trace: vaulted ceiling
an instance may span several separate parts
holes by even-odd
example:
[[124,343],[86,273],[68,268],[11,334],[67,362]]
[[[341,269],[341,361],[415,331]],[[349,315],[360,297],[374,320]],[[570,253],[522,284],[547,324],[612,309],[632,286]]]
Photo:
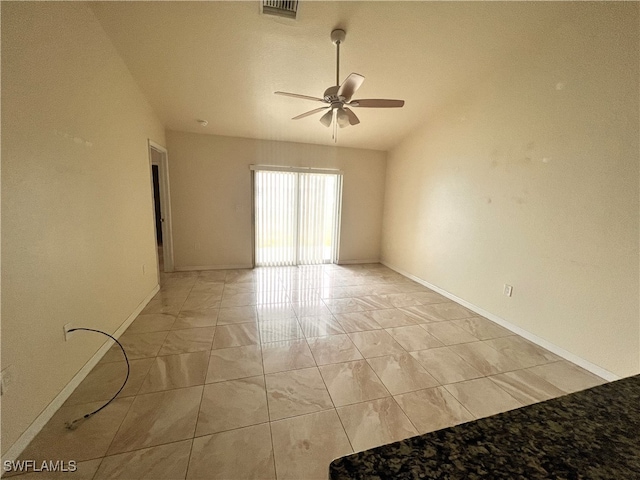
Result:
[[[367,77],[354,98],[398,98],[407,101],[403,109],[355,109],[362,123],[339,131],[338,146],[388,150],[408,134],[462,99],[472,102],[474,87],[505,67],[514,55],[529,54],[543,35],[575,12],[569,2],[374,2],[301,1],[297,21],[262,15],[258,1],[222,2],[99,2],[90,4],[98,19],[166,128],[175,130],[243,137],[332,145],[331,130],[321,125],[317,115],[294,121],[292,117],[319,106],[314,102],[277,96],[272,93],[279,90],[320,97],[326,88],[335,84],[335,47],[330,40],[330,31],[338,27],[347,30],[346,40],[341,48],[341,81],[352,71]],[[198,119],[208,120],[205,128],[197,123]]]

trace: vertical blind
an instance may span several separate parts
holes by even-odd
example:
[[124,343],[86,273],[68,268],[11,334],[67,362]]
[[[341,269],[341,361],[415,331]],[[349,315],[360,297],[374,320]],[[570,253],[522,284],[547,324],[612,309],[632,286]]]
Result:
[[255,170],[255,212],[256,266],[275,266],[330,263],[334,260],[336,229],[339,207],[339,194],[340,180],[339,175],[333,174]]
[[298,174],[290,172],[262,171],[255,171],[255,190],[256,194],[255,213],[256,243],[256,264],[260,266],[296,265],[297,225],[297,192]]

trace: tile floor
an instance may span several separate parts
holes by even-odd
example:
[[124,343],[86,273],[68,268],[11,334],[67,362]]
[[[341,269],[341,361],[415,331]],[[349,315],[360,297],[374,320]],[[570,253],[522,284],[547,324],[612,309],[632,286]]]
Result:
[[[80,463],[74,479],[312,479],[325,479],[332,458],[516,408],[600,384],[603,380],[379,264],[346,267],[326,266],[176,273],[163,275],[162,288],[120,339],[131,360],[131,377],[117,401],[73,431],[65,430],[64,423],[90,411],[116,392],[127,370],[117,345],[111,349],[23,453],[22,459],[73,459]],[[36,474],[24,474],[21,478],[43,478]]]

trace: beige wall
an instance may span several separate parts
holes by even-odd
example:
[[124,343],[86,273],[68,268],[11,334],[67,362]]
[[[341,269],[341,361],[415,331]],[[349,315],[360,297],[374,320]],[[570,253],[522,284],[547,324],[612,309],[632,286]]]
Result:
[[[638,181],[639,177],[638,70],[638,3],[576,3],[574,19],[542,39],[540,44],[509,59],[508,67],[477,88],[474,100],[451,105],[446,115],[429,116],[426,126],[391,151],[388,157],[382,259],[621,377],[640,372]],[[505,282],[514,286],[513,298],[502,296]]]
[[12,366],[12,381],[2,399],[2,451],[3,455],[106,340],[97,334],[77,333],[67,344],[63,339],[63,325],[67,323],[114,332],[157,285],[152,214],[152,199],[147,138],[163,144],[165,132],[88,7],[80,3],[2,2],[2,369]]
[[249,164],[259,164],[337,168],[344,170],[343,201],[340,252],[340,262],[359,261],[378,261],[380,253],[380,243],[386,152],[290,143],[167,131],[169,159],[175,266],[180,269],[199,267],[250,266],[252,261],[251,212],[251,187]]

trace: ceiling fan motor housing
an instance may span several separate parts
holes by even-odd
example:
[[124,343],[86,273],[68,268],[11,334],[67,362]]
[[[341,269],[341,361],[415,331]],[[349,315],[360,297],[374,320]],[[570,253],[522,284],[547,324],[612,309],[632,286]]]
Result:
[[338,94],[339,86],[331,86],[325,90],[323,97],[326,102],[331,103],[340,102],[344,101],[344,98],[339,97]]

